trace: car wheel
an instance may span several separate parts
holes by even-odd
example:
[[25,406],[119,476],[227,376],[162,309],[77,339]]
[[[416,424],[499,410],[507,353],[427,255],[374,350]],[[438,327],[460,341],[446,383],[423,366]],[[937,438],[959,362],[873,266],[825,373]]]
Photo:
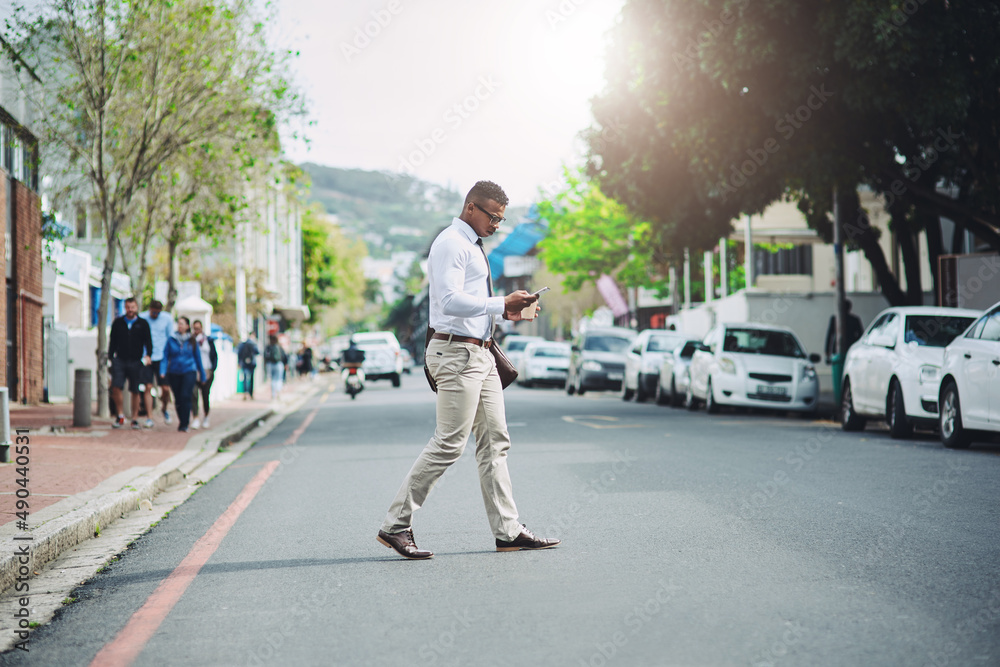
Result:
[[642,374],[639,374],[637,378],[637,387],[635,391],[635,400],[640,403],[646,401],[649,397],[648,393],[644,389],[645,384],[644,379]]
[[684,403],[684,398],[677,392],[675,380],[672,376],[671,380],[670,403],[672,407],[681,407]]
[[894,439],[906,438],[913,434],[913,426],[905,414],[905,407],[902,392],[898,382],[892,381],[887,399],[887,407],[886,412],[890,435]]
[[660,405],[668,405],[670,398],[667,392],[663,389],[662,385],[658,380],[654,395],[655,404]]
[[393,387],[397,387],[397,388],[401,386],[401,379],[400,374],[394,372],[390,377]]
[[853,404],[853,400],[850,383],[849,381],[845,381],[842,392],[841,417],[841,422],[842,430],[847,431],[860,431],[864,429],[866,420],[856,413]]
[[717,414],[719,411],[719,406],[714,397],[711,379],[709,377],[706,387],[706,393],[705,406],[707,414]]
[[955,449],[967,449],[971,443],[971,439],[962,424],[960,402],[957,386],[954,382],[948,382],[941,394],[939,415],[940,437],[945,447]]
[[698,408],[698,400],[694,397],[692,388],[690,382],[686,391],[685,402],[685,406],[688,410],[692,411],[696,411]]
[[623,377],[621,385],[620,393],[622,401],[628,401],[632,399],[635,394],[634,390],[629,390],[626,379]]

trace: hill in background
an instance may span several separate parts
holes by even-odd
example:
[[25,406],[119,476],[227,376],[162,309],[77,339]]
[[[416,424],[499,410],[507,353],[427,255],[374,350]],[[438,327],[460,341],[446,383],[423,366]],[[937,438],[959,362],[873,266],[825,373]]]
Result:
[[[449,224],[452,218],[460,212],[466,194],[404,174],[329,167],[308,162],[299,166],[311,177],[312,185],[309,200],[319,202],[329,214],[335,215],[345,233],[365,240],[371,258],[386,259],[396,252],[411,251],[423,257],[437,232]],[[510,208],[505,214],[510,221],[520,220],[526,208]],[[507,223],[501,234],[513,227],[513,223]]]
[[319,202],[329,214],[335,215],[344,232],[364,239],[373,258],[380,259],[389,258],[393,252],[408,251],[424,254],[435,234],[449,223],[461,209],[464,194],[406,175],[356,169],[344,169],[305,163],[300,166],[312,179],[310,200]]

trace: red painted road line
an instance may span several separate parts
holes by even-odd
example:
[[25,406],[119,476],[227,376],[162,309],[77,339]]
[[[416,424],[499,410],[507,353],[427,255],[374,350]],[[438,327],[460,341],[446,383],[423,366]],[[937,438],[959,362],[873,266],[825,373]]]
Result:
[[304,420],[302,424],[282,443],[256,447],[255,450],[259,451],[264,449],[280,447],[285,447],[293,445],[302,434],[309,426],[314,419],[320,408],[315,408]]
[[269,461],[250,481],[227,509],[194,545],[189,553],[177,567],[157,588],[112,641],[103,647],[90,664],[91,667],[128,666],[135,660],[166,617],[182,596],[202,567],[217,549],[226,535],[280,463],[279,461]]

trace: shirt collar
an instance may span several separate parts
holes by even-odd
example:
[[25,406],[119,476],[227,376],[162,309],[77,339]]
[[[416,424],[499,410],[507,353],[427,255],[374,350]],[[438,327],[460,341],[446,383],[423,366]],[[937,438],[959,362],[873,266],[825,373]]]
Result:
[[479,240],[478,236],[469,224],[457,217],[455,217],[452,222],[452,226],[457,228],[471,243],[475,244]]

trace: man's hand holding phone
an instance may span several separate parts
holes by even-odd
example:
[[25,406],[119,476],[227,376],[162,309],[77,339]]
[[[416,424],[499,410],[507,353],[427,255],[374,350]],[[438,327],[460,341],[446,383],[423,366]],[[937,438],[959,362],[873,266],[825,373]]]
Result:
[[531,294],[531,296],[535,297],[535,301],[530,304],[523,309],[520,314],[520,319],[529,321],[535,319],[538,311],[538,299],[541,293],[549,290],[549,287],[544,287]]

